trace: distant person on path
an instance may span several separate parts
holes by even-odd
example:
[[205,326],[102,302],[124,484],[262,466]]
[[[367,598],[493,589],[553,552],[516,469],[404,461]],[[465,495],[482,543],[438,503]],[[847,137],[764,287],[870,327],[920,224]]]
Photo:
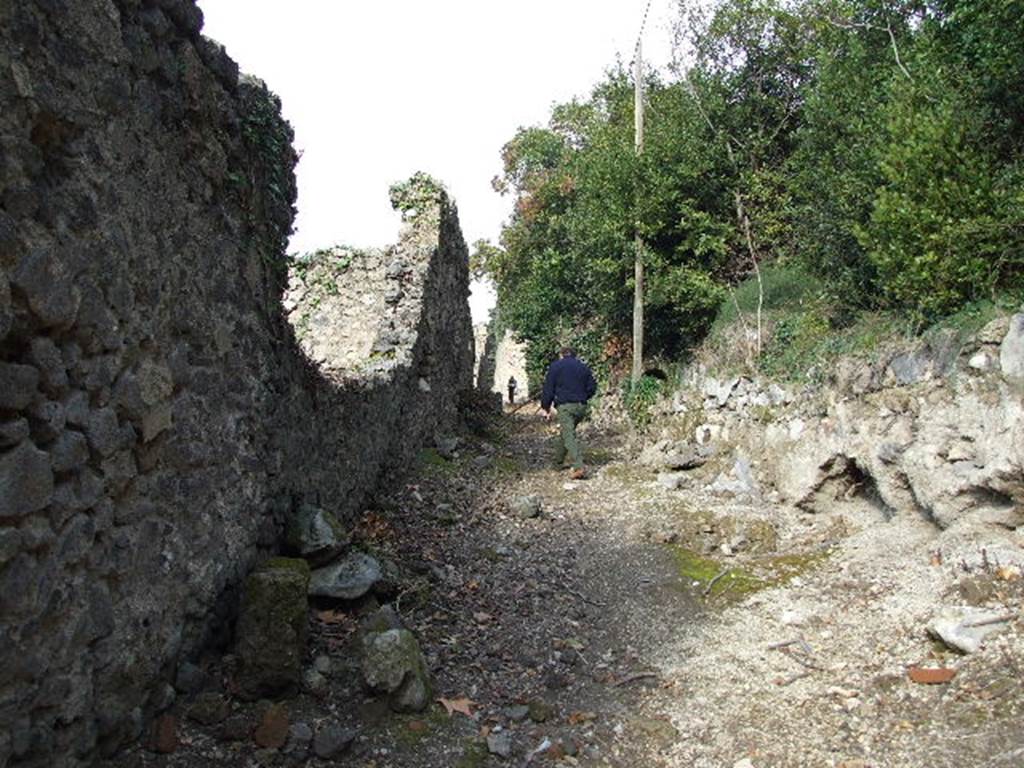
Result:
[[510,376],[507,386],[508,392],[508,397],[509,405],[512,405],[514,403],[514,399],[517,388],[517,382],[514,376]]
[[560,358],[551,364],[546,375],[542,393],[541,406],[548,420],[552,419],[551,406],[555,405],[561,436],[554,455],[556,466],[560,467],[568,452],[573,467],[572,479],[583,479],[586,475],[581,451],[576,435],[576,427],[586,414],[588,401],[596,394],[597,385],[591,370],[576,358],[574,350],[564,346],[560,351]]

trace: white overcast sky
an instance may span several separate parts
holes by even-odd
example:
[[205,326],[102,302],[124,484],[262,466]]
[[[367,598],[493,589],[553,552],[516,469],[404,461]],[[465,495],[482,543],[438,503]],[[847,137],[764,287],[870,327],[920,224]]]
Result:
[[[206,19],[203,33],[223,43],[242,69],[263,79],[282,99],[284,116],[292,123],[302,158],[298,166],[298,216],[290,250],[305,251],[338,243],[360,246],[384,246],[396,240],[398,221],[389,204],[387,187],[421,169],[444,182],[457,201],[467,243],[486,237],[495,242],[512,203],[491,190],[490,180],[501,171],[500,150],[520,126],[545,124],[553,104],[586,94],[618,56],[629,63],[647,0],[520,0],[511,3],[494,0],[291,0],[198,0]],[[644,38],[645,58],[657,66],[668,63],[675,0],[653,0]]]

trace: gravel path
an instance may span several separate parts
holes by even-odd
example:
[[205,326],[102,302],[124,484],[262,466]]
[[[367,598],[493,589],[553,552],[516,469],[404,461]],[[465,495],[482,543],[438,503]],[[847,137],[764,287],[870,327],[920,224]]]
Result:
[[[548,429],[534,417],[505,418],[498,434],[465,440],[452,460],[427,453],[420,475],[380,496],[358,525],[357,542],[380,556],[403,564],[388,598],[420,640],[436,681],[436,697],[471,713],[447,712],[440,703],[421,715],[394,715],[363,693],[359,679],[355,625],[378,601],[356,606],[314,606],[311,665],[318,656],[326,685],[286,703],[289,721],[317,728],[332,721],[357,735],[338,764],[382,768],[561,765],[710,768],[1024,766],[1024,634],[1021,620],[1023,540],[1018,531],[967,528],[943,532],[915,517],[886,520],[869,507],[837,500],[835,512],[817,515],[709,496],[696,481],[686,490],[667,490],[631,461],[626,438],[614,433],[584,435],[593,476],[578,483],[548,465]],[[279,751],[224,739],[223,726],[201,726],[180,716],[182,745],[170,756],[140,750],[118,760],[118,765],[334,765],[290,744]],[[979,653],[963,657],[930,639],[924,627],[939,608],[968,600],[1008,618]],[[955,670],[951,683],[917,685],[907,677],[911,665]],[[529,495],[540,500],[540,515],[524,518],[514,508]],[[234,716],[257,720],[262,707],[230,703]]]

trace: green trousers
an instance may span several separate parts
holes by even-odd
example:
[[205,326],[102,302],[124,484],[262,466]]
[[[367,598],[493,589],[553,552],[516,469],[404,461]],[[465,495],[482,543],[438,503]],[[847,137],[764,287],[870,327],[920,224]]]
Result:
[[567,452],[574,468],[583,469],[583,456],[576,435],[576,426],[585,418],[587,411],[587,406],[582,403],[565,403],[556,407],[557,417],[561,432],[560,438],[556,444],[554,457],[556,466],[560,466],[565,459]]

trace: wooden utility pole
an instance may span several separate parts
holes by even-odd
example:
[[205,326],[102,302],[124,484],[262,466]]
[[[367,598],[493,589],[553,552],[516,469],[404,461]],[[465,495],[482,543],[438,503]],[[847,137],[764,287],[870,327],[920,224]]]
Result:
[[[632,383],[638,382],[643,373],[644,313],[643,299],[644,295],[643,241],[640,231],[639,205],[640,191],[638,186],[635,191],[635,225],[634,284],[633,323],[633,348]],[[634,75],[635,83],[635,151],[638,158],[642,155],[644,139],[644,96],[642,76],[642,52],[641,43],[638,38],[636,50]],[[639,185],[639,172],[636,180]]]

